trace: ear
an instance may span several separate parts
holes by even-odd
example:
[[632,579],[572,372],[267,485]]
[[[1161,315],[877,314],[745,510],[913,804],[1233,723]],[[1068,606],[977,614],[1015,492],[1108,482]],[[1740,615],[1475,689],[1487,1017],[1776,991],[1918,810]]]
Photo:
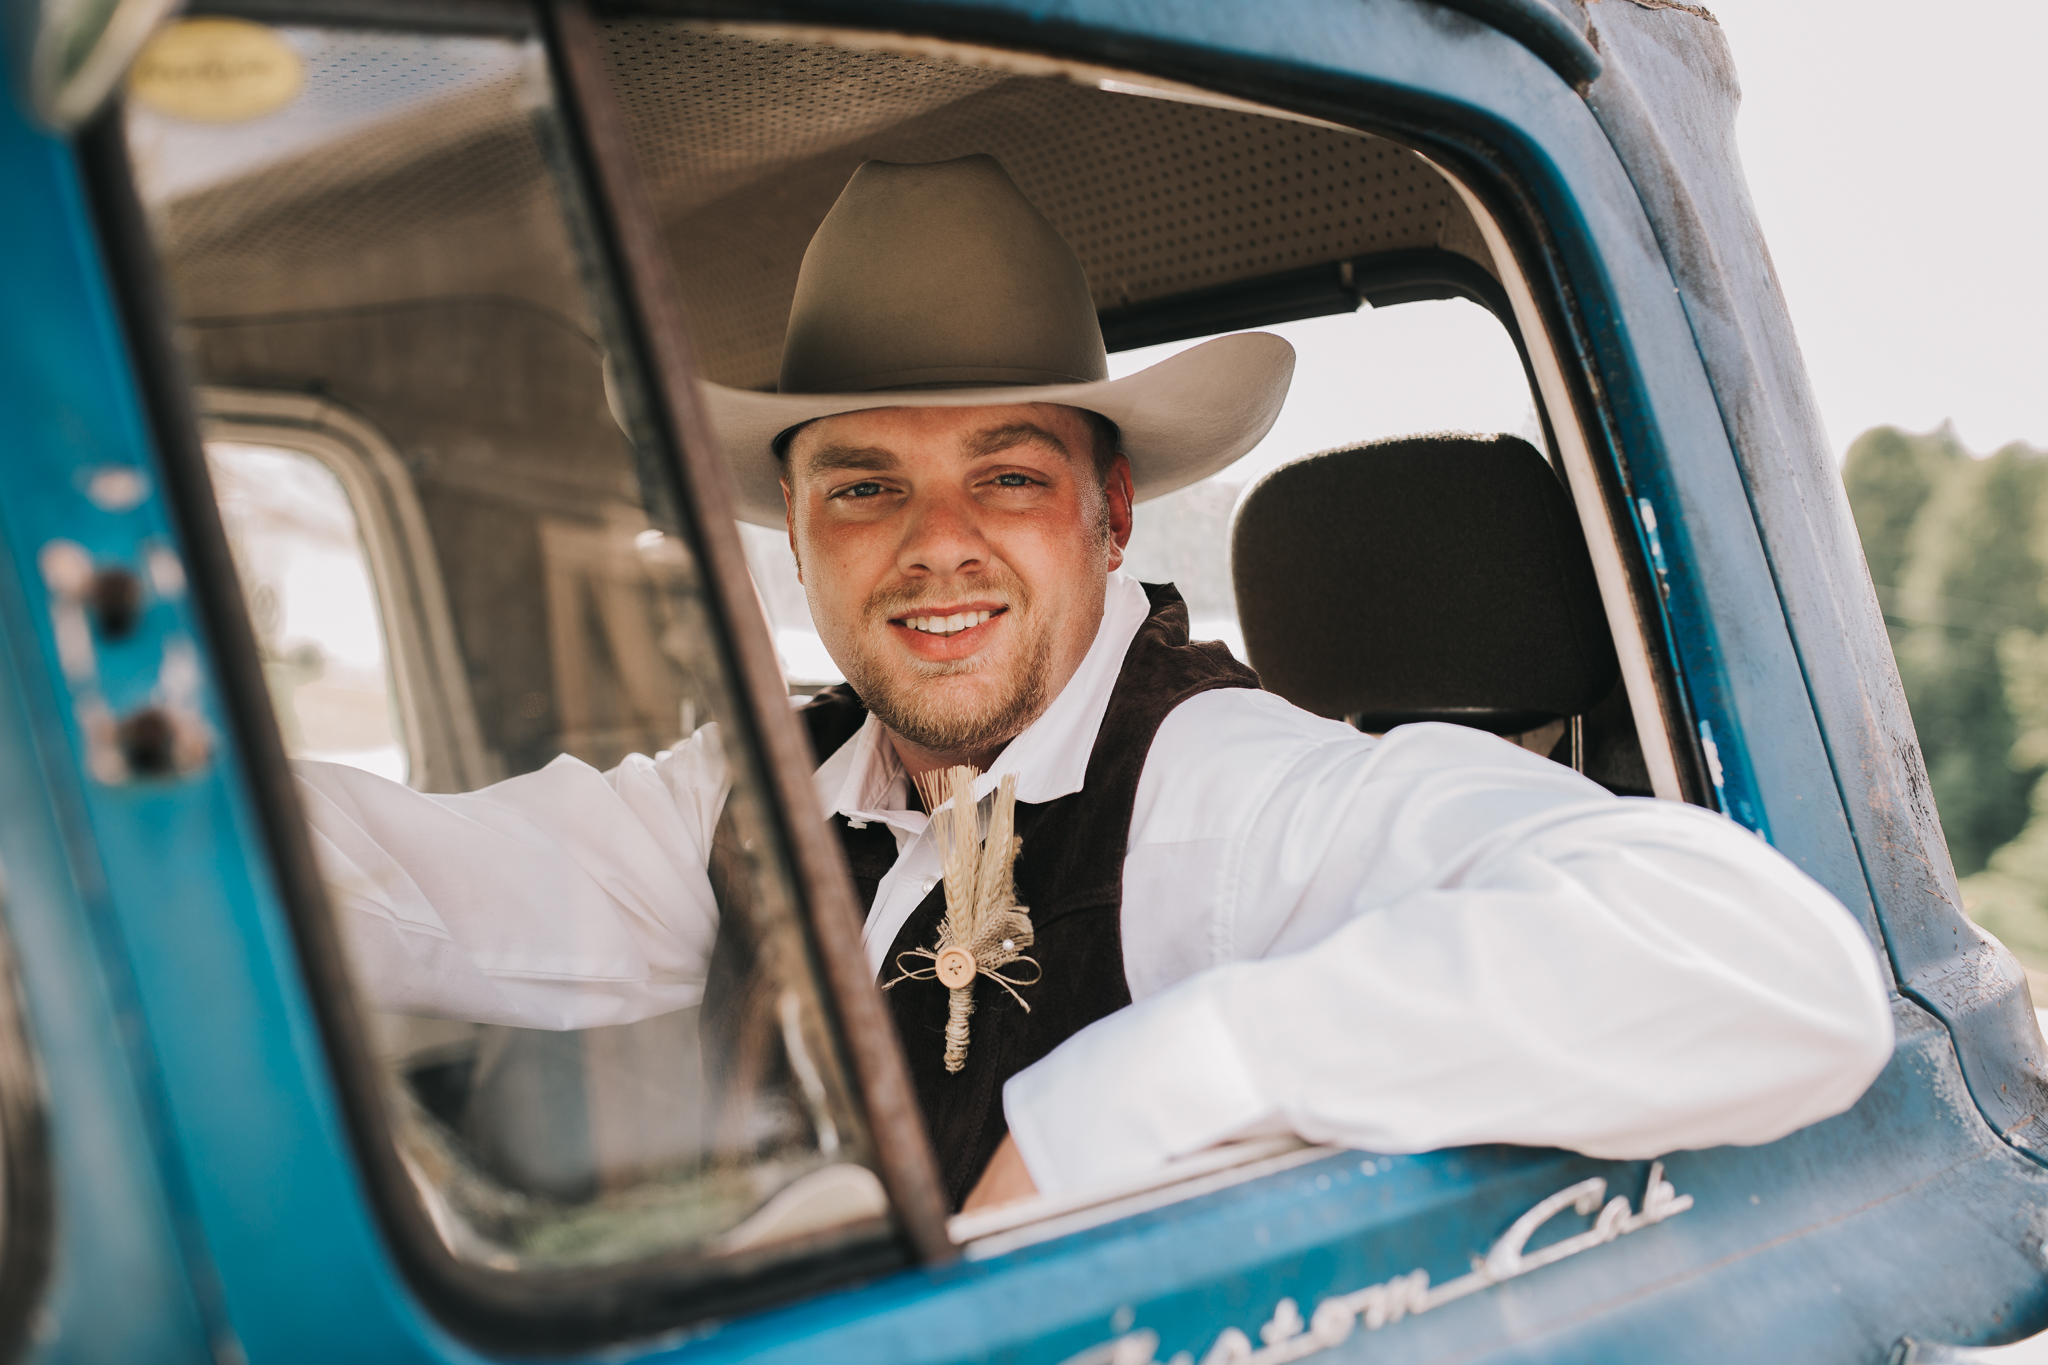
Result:
[[1113,572],[1121,567],[1133,527],[1134,490],[1128,459],[1120,453],[1114,459],[1103,489],[1112,541],[1107,568]]
[[795,527],[794,503],[789,482],[785,477],[779,483],[785,502],[785,521],[787,537],[796,566],[799,583],[803,583],[803,572],[800,552],[798,551]]

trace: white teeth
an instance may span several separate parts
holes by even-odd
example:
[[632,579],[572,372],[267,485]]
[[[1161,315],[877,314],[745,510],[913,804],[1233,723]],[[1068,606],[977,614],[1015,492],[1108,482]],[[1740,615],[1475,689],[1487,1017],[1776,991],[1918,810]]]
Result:
[[950,616],[924,616],[904,618],[903,624],[912,629],[940,635],[950,635],[986,622],[995,614],[987,610],[955,613]]

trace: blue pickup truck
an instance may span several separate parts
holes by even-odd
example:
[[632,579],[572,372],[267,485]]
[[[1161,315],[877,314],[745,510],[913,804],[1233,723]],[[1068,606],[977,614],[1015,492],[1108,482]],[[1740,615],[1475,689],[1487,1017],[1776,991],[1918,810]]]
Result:
[[[2048,1327],[2048,1071],[2023,972],[1964,917],[1880,614],[1735,153],[1736,74],[1713,16],[1676,0],[771,0],[194,0],[13,1],[0,128],[0,1350],[34,1362],[560,1361],[1014,1363],[1953,1361]],[[1706,806],[1766,838],[1848,905],[1881,953],[1899,1042],[1887,1070],[1852,1110],[1771,1144],[1621,1161],[1509,1146],[1384,1156],[1267,1137],[1204,1151],[1147,1180],[948,1216],[790,700],[830,682],[772,543],[742,525],[698,387],[770,388],[803,248],[854,166],[992,154],[1075,249],[1117,355],[1261,327],[1286,331],[1304,352],[1296,393],[1348,440],[1430,437],[1446,468],[1512,441],[1549,468],[1615,673],[1566,715],[1520,710],[1452,685],[1402,701],[1391,720],[1476,718],[1621,793]],[[290,773],[294,757],[354,765],[430,792],[464,792],[573,755],[603,769],[717,721],[732,770],[720,904],[752,930],[758,1001],[715,1040],[689,1007],[631,1024],[549,1031],[416,1015],[359,989]],[[1152,551],[1205,621],[1287,691],[1263,605],[1226,567],[1253,514],[1235,476],[1162,501]],[[1344,359],[1365,335],[1477,405],[1405,430]],[[1362,526],[1517,511],[1499,497],[1353,508]],[[1490,522],[1448,539],[1503,545],[1497,584],[1538,579]]]

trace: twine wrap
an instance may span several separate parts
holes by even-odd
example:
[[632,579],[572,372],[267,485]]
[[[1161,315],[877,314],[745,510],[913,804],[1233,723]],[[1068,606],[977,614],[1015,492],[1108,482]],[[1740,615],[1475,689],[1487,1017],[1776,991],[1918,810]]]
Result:
[[[1016,988],[1034,984],[1041,978],[1039,964],[1023,952],[1035,941],[1027,908],[1015,904],[1014,863],[1022,841],[1014,835],[1015,775],[1005,775],[993,797],[985,828],[972,792],[976,769],[959,765],[940,773],[920,774],[916,780],[932,817],[932,828],[942,859],[947,908],[935,948],[914,948],[898,955],[899,976],[884,985],[887,990],[906,980],[940,979],[950,993],[943,1065],[950,1074],[961,1070],[967,1060],[975,978],[985,976],[999,984],[1028,1012],[1030,1007]],[[1029,978],[1006,974],[1005,970],[1021,963],[1032,969]],[[930,965],[911,965],[904,959],[921,959]],[[965,976],[957,985],[945,978]]]

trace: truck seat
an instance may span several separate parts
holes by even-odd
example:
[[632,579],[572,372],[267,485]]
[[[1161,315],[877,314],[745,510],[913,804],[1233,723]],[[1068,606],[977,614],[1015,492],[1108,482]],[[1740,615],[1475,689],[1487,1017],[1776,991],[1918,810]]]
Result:
[[1586,545],[1571,498],[1542,455],[1526,441],[1507,435],[1436,434],[1383,440],[1308,456],[1272,471],[1244,496],[1232,529],[1232,574],[1249,660],[1266,687],[1304,708],[1377,733],[1405,723],[1442,720],[1511,736],[1586,713],[1616,691],[1618,663]]

